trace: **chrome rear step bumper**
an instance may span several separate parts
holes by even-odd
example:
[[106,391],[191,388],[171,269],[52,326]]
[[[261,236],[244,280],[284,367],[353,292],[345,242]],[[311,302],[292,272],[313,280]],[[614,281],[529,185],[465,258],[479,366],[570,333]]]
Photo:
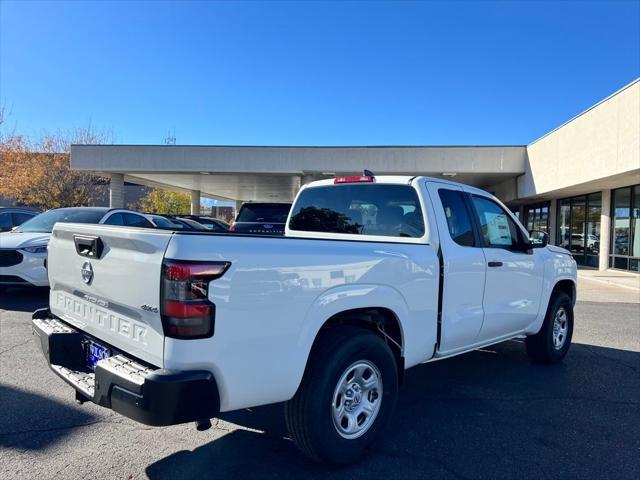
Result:
[[32,319],[33,332],[51,369],[75,389],[77,398],[90,401],[113,410],[142,423],[155,426],[170,425],[212,418],[219,413],[219,395],[214,376],[208,371],[179,371],[160,369],[143,363],[112,347],[113,355],[96,363],[94,373],[86,367],[84,345],[88,336],[51,314],[47,308],[34,312]]

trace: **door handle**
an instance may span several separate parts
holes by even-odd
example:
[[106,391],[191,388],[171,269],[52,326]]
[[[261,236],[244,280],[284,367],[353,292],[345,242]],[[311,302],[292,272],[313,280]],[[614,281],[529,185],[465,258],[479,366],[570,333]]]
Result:
[[499,267],[503,266],[503,262],[499,261],[489,261],[488,263],[488,267]]

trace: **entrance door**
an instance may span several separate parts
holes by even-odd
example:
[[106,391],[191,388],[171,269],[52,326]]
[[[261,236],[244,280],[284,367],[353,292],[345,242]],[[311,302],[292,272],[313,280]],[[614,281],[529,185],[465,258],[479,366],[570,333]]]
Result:
[[593,193],[593,194],[558,200],[557,230],[556,243],[561,246],[570,250],[574,258],[578,264],[594,267],[599,267],[600,231],[601,201],[601,192]]
[[529,249],[524,233],[506,211],[491,198],[473,194],[472,199],[479,225],[487,267],[483,304],[484,312],[484,320],[478,340],[483,342],[523,330],[536,319],[540,306],[540,299],[543,283],[543,263],[535,259],[541,250]]

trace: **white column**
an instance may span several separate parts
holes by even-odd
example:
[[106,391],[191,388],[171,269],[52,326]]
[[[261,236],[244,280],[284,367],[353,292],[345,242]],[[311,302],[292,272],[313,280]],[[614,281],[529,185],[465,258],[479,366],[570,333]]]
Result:
[[557,199],[551,199],[549,205],[549,209],[548,213],[549,217],[549,243],[556,245],[556,232],[557,226],[556,222],[557,218]]
[[235,205],[235,216],[237,219],[237,216],[243,203],[246,203],[242,200],[236,200]]
[[191,193],[191,215],[200,215],[200,191],[198,190],[192,190]]
[[299,184],[293,189],[292,194],[292,199],[295,198],[301,187],[307,184],[320,179],[323,178],[317,174],[303,174],[298,177],[299,179]]
[[611,220],[610,216],[611,210],[611,190],[602,190],[602,207],[600,221],[600,236],[599,240],[600,244],[599,249],[599,270],[604,270],[608,269],[609,263],[610,240]]
[[124,174],[118,173],[112,173],[110,181],[110,189],[109,204],[111,208],[125,208],[124,181]]

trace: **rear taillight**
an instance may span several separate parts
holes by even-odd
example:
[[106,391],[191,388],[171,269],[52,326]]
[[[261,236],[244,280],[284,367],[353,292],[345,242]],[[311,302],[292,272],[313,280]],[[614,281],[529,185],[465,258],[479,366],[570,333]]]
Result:
[[183,339],[205,338],[214,335],[215,305],[208,300],[208,291],[210,282],[222,276],[230,266],[230,262],[200,262],[173,260],[165,260],[162,267],[161,306],[161,317],[165,336]]

